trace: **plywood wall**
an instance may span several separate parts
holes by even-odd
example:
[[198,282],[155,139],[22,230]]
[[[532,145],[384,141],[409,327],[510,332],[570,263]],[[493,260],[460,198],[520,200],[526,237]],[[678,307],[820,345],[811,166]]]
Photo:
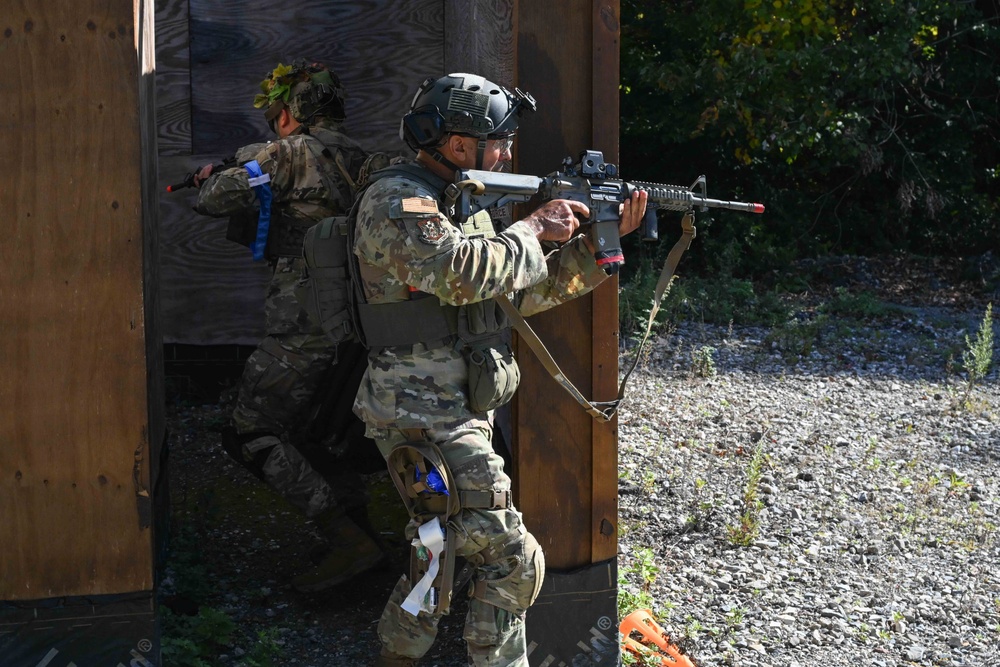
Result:
[[4,0],[0,21],[0,89],[7,91],[0,121],[0,142],[5,154],[0,171],[4,241],[0,246],[0,416],[0,599],[15,600],[151,590],[153,574],[149,498],[151,441],[162,438],[162,406],[148,400],[147,387],[160,385],[155,358],[147,364],[147,347],[156,351],[155,312],[145,298],[153,287],[144,284],[144,251],[149,239],[143,220],[151,211],[155,167],[151,127],[152,62],[142,62],[153,19],[143,22],[146,2],[129,0],[82,0],[40,3],[27,0]]

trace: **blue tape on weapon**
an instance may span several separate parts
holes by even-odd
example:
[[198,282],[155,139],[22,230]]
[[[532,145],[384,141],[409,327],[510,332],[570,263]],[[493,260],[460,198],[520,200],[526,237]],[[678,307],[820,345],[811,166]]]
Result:
[[256,238],[251,248],[254,260],[258,261],[264,258],[271,218],[271,212],[272,192],[269,184],[270,176],[262,171],[258,162],[254,160],[243,164],[249,175],[249,182],[256,193],[260,206]]

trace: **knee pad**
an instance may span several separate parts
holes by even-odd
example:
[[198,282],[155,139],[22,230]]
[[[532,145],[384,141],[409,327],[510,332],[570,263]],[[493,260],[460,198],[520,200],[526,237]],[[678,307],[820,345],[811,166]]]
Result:
[[532,534],[526,531],[522,525],[512,534],[503,551],[495,560],[485,560],[480,568],[480,573],[470,592],[472,597],[516,615],[523,614],[536,600],[544,580],[545,570],[545,563],[543,550]]

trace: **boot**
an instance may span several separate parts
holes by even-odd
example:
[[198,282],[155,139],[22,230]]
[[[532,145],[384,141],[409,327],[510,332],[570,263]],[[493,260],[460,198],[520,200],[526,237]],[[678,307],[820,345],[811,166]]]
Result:
[[390,652],[383,648],[380,654],[376,659],[373,667],[416,667],[417,663],[417,659],[397,655],[397,654]]
[[293,587],[302,592],[314,592],[323,590],[344,582],[358,574],[372,568],[382,561],[384,554],[377,544],[354,522],[338,510],[328,517],[325,516],[317,519],[322,531],[329,536],[330,549],[317,566],[292,579]]

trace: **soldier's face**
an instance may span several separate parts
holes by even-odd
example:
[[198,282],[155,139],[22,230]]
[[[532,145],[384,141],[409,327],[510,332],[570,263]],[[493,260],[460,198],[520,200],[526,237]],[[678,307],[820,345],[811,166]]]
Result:
[[489,171],[502,171],[511,160],[511,146],[513,138],[489,139],[484,152],[482,165],[477,166],[478,138],[462,135],[451,135],[447,143],[442,146],[441,151],[448,159],[461,169],[474,169],[478,168]]
[[490,171],[503,171],[505,167],[512,159],[511,149],[512,147],[513,137],[498,139],[492,139],[488,140],[486,149],[483,159],[483,169]]

